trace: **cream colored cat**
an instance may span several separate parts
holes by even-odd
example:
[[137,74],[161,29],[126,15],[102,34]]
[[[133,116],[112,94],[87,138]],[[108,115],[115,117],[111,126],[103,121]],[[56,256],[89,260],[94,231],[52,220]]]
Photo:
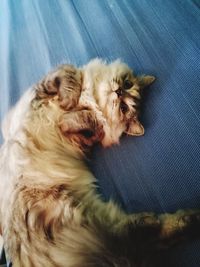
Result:
[[85,154],[94,143],[99,142],[104,146],[108,146],[118,143],[120,137],[124,132],[130,135],[140,135],[144,134],[144,129],[138,119],[141,89],[154,81],[154,77],[150,76],[136,77],[128,66],[118,60],[109,64],[97,59],[80,68],[76,68],[70,65],[64,65],[49,74],[40,82],[28,90],[14,108],[10,111],[3,124],[4,143],[0,151],[0,215],[1,229],[7,254],[15,267],[107,267],[154,266],[159,251],[183,239],[199,234],[200,217],[198,212],[192,211],[178,212],[174,214],[155,215],[147,213],[128,215],[111,202],[104,203],[97,194],[95,188],[95,179],[84,161]]

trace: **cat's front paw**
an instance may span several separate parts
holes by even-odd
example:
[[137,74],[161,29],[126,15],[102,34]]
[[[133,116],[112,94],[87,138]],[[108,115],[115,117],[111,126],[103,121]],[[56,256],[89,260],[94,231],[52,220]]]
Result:
[[92,146],[94,143],[99,142],[103,139],[104,135],[104,131],[103,126],[96,118],[96,117],[95,113],[90,110],[80,110],[78,111],[66,112],[66,113],[62,115],[58,124],[61,131],[64,136],[74,140],[77,144],[89,146]]
[[73,109],[78,103],[81,92],[82,80],[82,74],[80,70],[71,65],[61,65],[55,70],[49,73],[42,81],[37,84],[35,88],[36,90],[36,95],[38,99],[48,99],[53,97],[58,94],[59,102],[60,106],[67,111]]

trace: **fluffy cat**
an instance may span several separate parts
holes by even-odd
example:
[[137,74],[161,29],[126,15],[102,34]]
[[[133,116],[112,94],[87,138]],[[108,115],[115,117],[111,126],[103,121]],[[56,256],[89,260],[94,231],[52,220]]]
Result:
[[107,203],[103,202],[96,192],[95,187],[95,179],[84,161],[85,154],[94,143],[99,142],[105,147],[119,142],[119,138],[124,132],[130,135],[142,135],[145,131],[138,118],[142,88],[151,84],[155,78],[151,76],[136,77],[126,64],[122,63],[118,60],[109,64],[97,59],[80,68],[69,65],[63,65],[47,75],[43,80],[28,90],[14,108],[10,111],[3,124],[4,143],[0,151],[0,223],[6,252],[14,267],[125,267],[156,266],[155,260],[161,251],[183,240],[199,235],[200,231],[200,216],[198,211],[179,211],[174,214],[166,214],[156,215],[152,213],[144,213],[128,215],[124,212],[111,201]]

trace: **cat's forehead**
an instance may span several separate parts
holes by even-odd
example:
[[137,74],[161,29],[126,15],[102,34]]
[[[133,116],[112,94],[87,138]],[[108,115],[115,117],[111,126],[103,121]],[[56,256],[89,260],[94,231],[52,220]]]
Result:
[[133,76],[133,70],[127,65],[119,60],[117,60],[115,61],[109,65],[111,71],[113,76],[117,76],[121,78],[125,78],[131,76]]

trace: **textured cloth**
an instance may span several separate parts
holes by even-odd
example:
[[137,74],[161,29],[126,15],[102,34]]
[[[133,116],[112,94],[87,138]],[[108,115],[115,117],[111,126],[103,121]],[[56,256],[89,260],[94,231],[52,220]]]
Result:
[[[105,199],[112,198],[129,212],[142,211],[170,212],[182,208],[200,207],[200,54],[200,4],[199,0],[92,0],[48,0],[44,1],[36,0],[24,0],[18,1],[0,0],[0,120],[11,105],[15,103],[26,88],[35,82],[53,67],[61,63],[72,63],[78,65],[82,65],[92,58],[99,57],[109,60],[120,58],[131,66],[136,73],[144,73],[156,75],[157,81],[147,90],[141,119],[144,125],[146,132],[143,137],[123,137],[120,145],[104,150],[98,146],[94,151],[94,163],[92,167],[95,174],[98,179],[99,189]],[[200,266],[200,242],[193,242],[192,244],[176,249],[166,262],[166,266],[195,267]]]

